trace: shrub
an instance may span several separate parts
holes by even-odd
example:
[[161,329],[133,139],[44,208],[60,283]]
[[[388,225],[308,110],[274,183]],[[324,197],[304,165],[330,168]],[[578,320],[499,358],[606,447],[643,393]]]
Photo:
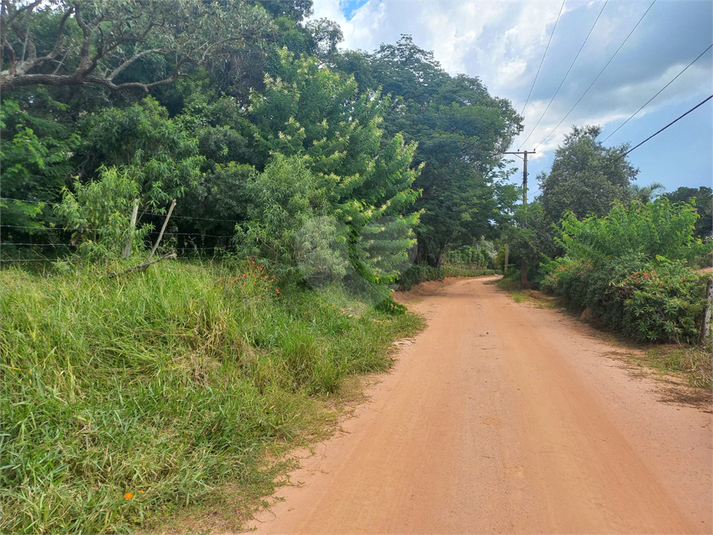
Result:
[[547,274],[541,285],[543,289],[564,297],[575,307],[582,309],[588,307],[608,327],[640,341],[661,342],[696,342],[705,306],[705,279],[688,268],[682,261],[673,262],[661,257],[649,262],[642,254],[632,254],[595,264],[590,261],[565,257],[551,262],[545,267]]

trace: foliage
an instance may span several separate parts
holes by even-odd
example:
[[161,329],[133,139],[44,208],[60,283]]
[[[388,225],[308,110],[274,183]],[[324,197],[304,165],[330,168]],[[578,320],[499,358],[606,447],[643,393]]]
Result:
[[669,261],[661,257],[654,260],[646,260],[642,254],[629,254],[594,264],[587,260],[564,257],[549,263],[546,268],[547,274],[541,285],[544,289],[567,298],[571,304],[580,309],[588,307],[594,316],[610,328],[638,340],[650,342],[697,342],[705,304],[705,279],[689,269],[682,261]]
[[[551,221],[543,211],[541,204],[535,202],[531,204],[519,207],[514,215],[515,225],[508,228],[503,234],[503,240],[509,245],[509,256],[508,263],[519,267],[515,270],[508,270],[508,278],[516,277],[520,282],[520,267],[523,260],[527,267],[528,282],[537,287],[543,275],[540,264],[556,256],[555,228]],[[500,257],[499,264],[503,270],[504,252]]]
[[131,228],[130,221],[134,203],[138,203],[139,193],[138,184],[123,172],[114,167],[100,169],[101,179],[84,185],[77,180],[74,185],[74,192],[64,188],[62,201],[53,208],[68,230],[71,229],[72,241],[77,245],[81,253],[93,259],[103,259],[118,257],[128,243],[132,243],[135,248],[141,248],[143,238],[147,235],[149,228],[145,226],[138,229]]
[[408,270],[403,273],[399,279],[399,290],[410,290],[413,286],[423,282],[436,280],[441,281],[445,278],[445,271],[443,267],[434,268],[434,267],[427,265],[413,264]]
[[0,333],[0,364],[3,376],[1,403],[3,469],[0,473],[1,532],[6,533],[83,533],[128,532],[146,525],[156,512],[198,503],[214,503],[223,483],[238,483],[248,497],[272,493],[274,479],[287,468],[284,463],[266,463],[266,453],[276,455],[318,431],[324,409],[318,398],[336,390],[345,375],[387,369],[393,338],[413,333],[420,323],[411,315],[389,316],[359,307],[340,290],[317,294],[295,287],[278,286],[273,277],[255,264],[192,265],[172,262],[151,267],[147,272],[103,280],[95,270],[84,266],[63,275],[35,276],[13,268],[0,272],[0,304],[4,327]]
[[384,115],[384,128],[391,136],[401,131],[406,141],[419,143],[413,160],[424,167],[414,184],[423,192],[414,207],[423,211],[417,230],[418,240],[417,261],[438,266],[450,244],[464,245],[481,236],[493,237],[496,225],[507,220],[507,213],[517,198],[515,186],[505,184],[506,175],[500,169],[502,163],[497,155],[506,150],[513,138],[520,130],[520,120],[508,101],[490,96],[480,80],[462,75],[452,77],[443,70],[431,53],[416,46],[410,36],[404,35],[395,45],[383,45],[371,56],[349,51],[334,61],[343,69],[354,74],[363,94],[369,94],[379,85],[392,99]]
[[496,273],[494,270],[479,266],[470,265],[444,264],[440,267],[436,268],[426,265],[414,264],[409,269],[402,273],[398,281],[398,290],[403,291],[409,290],[414,286],[423,282],[432,281],[442,281],[447,277],[476,277],[486,275],[492,275]]
[[[236,241],[239,253],[249,256],[254,255],[267,259],[278,265],[294,268],[298,265],[298,257],[301,245],[306,245],[306,241],[318,239],[311,235],[305,236],[305,228],[314,229],[316,223],[315,219],[329,213],[329,206],[326,200],[324,191],[318,188],[316,178],[301,158],[277,155],[274,161],[269,164],[264,171],[250,180],[247,185],[247,193],[249,198],[248,221],[236,228]],[[331,263],[323,266],[325,277],[334,270],[334,276],[343,268],[335,258]]]
[[710,239],[713,232],[713,190],[709,187],[699,187],[698,189],[685,187],[680,187],[670,193],[663,194],[673,204],[682,202],[692,204],[700,217],[696,220],[695,233],[696,237],[703,239]]
[[178,120],[169,118],[167,111],[150,97],[124,109],[108,108],[87,118],[85,126],[86,135],[77,157],[82,160],[86,175],[91,177],[101,165],[108,167],[115,166],[139,185],[142,204],[151,208],[163,206],[172,199],[182,197],[188,189],[194,186],[200,175],[200,169],[203,159],[198,153],[197,139],[191,135]]
[[616,202],[609,214],[603,217],[592,216],[580,221],[570,213],[562,222],[561,244],[565,247],[566,255],[545,265],[546,276],[541,285],[545,289],[565,297],[577,308],[589,307],[592,313],[611,328],[638,340],[661,342],[697,342],[705,303],[705,281],[686,266],[686,260],[699,255],[706,246],[693,236],[697,216],[691,205],[680,204],[672,205],[667,198],[660,198],[648,204],[632,203],[628,206]]
[[239,0],[223,0],[209,3],[198,0],[184,0],[177,9],[175,3],[158,0],[122,0],[81,3],[67,0],[53,0],[49,2],[18,2],[2,0],[2,71],[0,75],[0,89],[5,90],[26,86],[94,84],[112,89],[137,89],[145,91],[171,82],[184,73],[187,65],[218,65],[228,63],[244,46],[246,37],[260,38],[268,29],[269,19],[263,9],[247,5]]
[[448,265],[457,266],[494,267],[494,262],[496,254],[495,247],[493,243],[482,238],[474,243],[474,245],[465,245],[448,251],[446,257],[446,261]]
[[[277,159],[265,167],[265,173],[276,162],[281,162],[284,177],[292,171],[283,156],[291,157],[301,176],[311,175],[296,197],[278,195],[283,201],[265,197],[263,201],[282,205],[282,210],[270,211],[283,219],[280,225],[291,228],[287,233],[279,254],[274,255],[279,245],[272,243],[273,257],[285,260],[295,251],[292,234],[305,226],[306,221],[297,216],[309,207],[297,208],[294,204],[308,188],[320,198],[317,205],[308,209],[313,215],[334,217],[339,224],[341,236],[345,237],[350,261],[357,272],[371,282],[387,282],[397,276],[397,266],[406,259],[406,252],[413,244],[413,229],[420,215],[411,208],[419,193],[410,188],[419,170],[410,167],[415,144],[407,145],[400,134],[385,140],[379,127],[385,102],[376,94],[358,96],[354,79],[332,71],[312,58],[292,59],[287,52],[282,51],[281,78],[267,78],[265,94],[253,96],[249,117],[255,125],[254,134],[259,156],[255,163],[258,168],[270,161],[270,155]],[[376,231],[389,239],[371,240],[368,235]],[[257,186],[253,191],[255,195],[262,195]],[[287,208],[287,203],[292,203],[293,209]]]
[[591,216],[580,221],[570,212],[562,221],[561,243],[570,257],[597,262],[613,257],[639,253],[650,260],[660,256],[673,260],[691,259],[703,253],[708,247],[702,243],[700,239],[694,237],[695,223],[698,217],[692,205],[680,204],[672,205],[667,198],[660,198],[648,204],[633,202],[628,206],[616,202],[609,213],[603,217]]
[[[49,121],[30,115],[15,99],[5,97],[0,105],[0,127],[4,139],[0,146],[0,159],[2,163],[2,196],[9,200],[0,199],[3,224],[40,230],[44,223],[53,223],[52,216],[44,212],[45,205],[54,200],[58,190],[62,187],[64,176],[71,172],[71,167],[67,162],[68,156],[78,146],[79,138],[76,134],[68,132],[62,124],[55,121]],[[54,101],[41,91],[36,98],[62,110],[66,110],[66,106]]]
[[638,170],[632,167],[624,155],[628,148],[626,144],[618,147],[606,148],[596,139],[602,130],[598,126],[574,127],[572,133],[566,136],[563,144],[558,148],[549,174],[541,173],[538,177],[542,194],[538,198],[546,215],[554,222],[558,222],[568,210],[580,218],[591,214],[602,216],[608,213],[613,202],[618,200],[626,203],[631,198],[630,181],[636,178]]

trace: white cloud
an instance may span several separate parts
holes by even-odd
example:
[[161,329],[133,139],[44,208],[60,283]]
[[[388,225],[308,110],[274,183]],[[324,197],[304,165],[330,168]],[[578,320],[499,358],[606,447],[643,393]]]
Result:
[[[520,112],[528,95],[561,6],[561,0],[536,1],[462,0],[369,0],[353,13],[353,18],[348,22],[340,9],[338,0],[314,0],[315,17],[327,17],[339,23],[345,36],[344,48],[373,51],[383,43],[395,43],[403,33],[411,34],[418,46],[434,52],[435,57],[450,74],[463,73],[480,78],[493,95],[511,100],[516,111]],[[538,150],[537,159],[550,155],[573,125],[598,124],[610,132],[629,116],[709,44],[713,38],[713,3],[693,0],[670,2],[659,0],[584,99]],[[608,61],[648,7],[651,1],[611,1],[606,6],[596,27],[557,97],[528,143],[529,148],[540,142],[560,121]],[[602,7],[602,0],[568,0],[525,113],[526,135],[543,112]],[[713,91],[711,54],[709,50],[707,58],[703,58],[636,117],[645,121],[657,111]],[[619,143],[627,140],[626,125],[611,141]]]

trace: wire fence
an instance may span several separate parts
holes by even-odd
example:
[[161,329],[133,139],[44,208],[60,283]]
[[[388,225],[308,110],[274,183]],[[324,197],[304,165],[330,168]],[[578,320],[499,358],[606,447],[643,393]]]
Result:
[[[80,245],[73,240],[69,242],[57,240],[62,238],[66,239],[74,233],[101,232],[99,228],[71,228],[58,226],[28,225],[21,225],[2,223],[0,229],[25,238],[21,241],[13,241],[6,235],[0,242],[0,263],[46,262],[50,263],[68,259],[80,249]],[[196,256],[203,257],[230,249],[234,236],[230,234],[218,234],[203,232],[185,232],[168,230],[163,233],[162,242],[182,257],[190,258]],[[213,218],[172,215],[171,220],[192,221],[239,224],[238,219]],[[0,197],[1,202],[14,202],[55,207],[56,202],[6,197]],[[153,211],[144,211],[139,218],[148,217],[165,218],[167,214]],[[162,233],[156,229],[147,231],[147,236],[157,237]],[[165,243],[172,238],[178,239],[170,243]],[[205,240],[213,242],[210,246],[206,244]],[[43,241],[35,242],[31,240],[35,238]]]

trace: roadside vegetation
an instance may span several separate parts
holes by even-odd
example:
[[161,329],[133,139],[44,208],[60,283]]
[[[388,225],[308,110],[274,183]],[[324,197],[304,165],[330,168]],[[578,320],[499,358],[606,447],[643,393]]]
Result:
[[391,298],[392,292],[425,281],[506,271],[516,281],[525,266],[525,281],[562,296],[578,309],[589,308],[611,327],[640,340],[694,343],[701,322],[703,278],[690,270],[710,263],[710,188],[683,188],[655,201],[656,187],[633,188],[637,172],[624,157],[628,145],[606,148],[597,140],[598,126],[576,127],[558,150],[551,173],[539,176],[542,196],[526,206],[503,156],[524,125],[509,101],[490,94],[480,78],[450,74],[408,34],[371,52],[338,49],[343,33],[333,20],[311,20],[312,0],[185,0],[179,4],[158,0],[92,2],[2,2],[0,92],[2,187],[0,194],[0,367],[3,382],[0,403],[0,531],[11,533],[110,533],[144,529],[159,516],[214,498],[228,482],[251,500],[268,492],[284,464],[267,462],[321,429],[329,402],[349,375],[388,369],[392,342],[419,329],[420,322]]
[[0,480],[3,512],[0,527],[3,533],[75,533],[130,532],[160,511],[167,511],[215,498],[226,481],[242,486],[247,496],[267,495],[283,464],[267,464],[265,455],[278,453],[319,431],[324,419],[323,399],[338,390],[344,376],[388,369],[393,339],[412,334],[421,324],[413,315],[388,315],[356,301],[338,287],[318,293],[292,283],[284,286],[259,264],[247,262],[196,263],[164,262],[145,271],[113,279],[101,278],[104,269],[66,266],[66,272],[39,275],[9,268],[0,273],[0,302],[2,318],[3,381],[1,409],[3,464]]

